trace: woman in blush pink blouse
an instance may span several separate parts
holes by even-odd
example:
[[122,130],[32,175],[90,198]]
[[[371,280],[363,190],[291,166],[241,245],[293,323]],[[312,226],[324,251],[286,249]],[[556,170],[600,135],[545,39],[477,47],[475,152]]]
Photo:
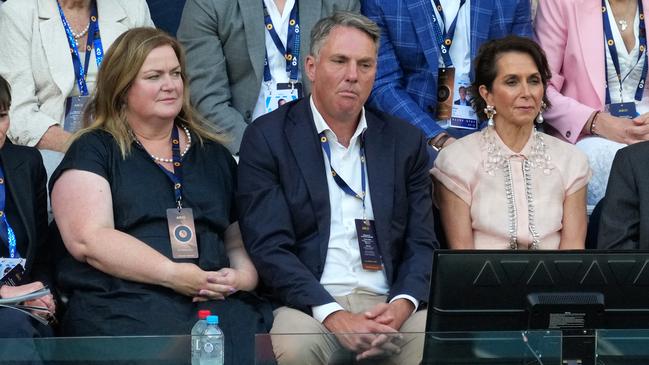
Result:
[[435,193],[448,243],[451,248],[478,249],[583,249],[586,233],[586,187],[591,174],[586,156],[571,144],[535,130],[535,123],[543,123],[542,111],[550,107],[545,92],[551,74],[544,53],[537,44],[526,38],[508,37],[503,39],[492,41],[482,46],[475,61],[474,106],[479,116],[489,120],[489,126],[482,131],[461,139],[441,152],[432,171],[435,181]]

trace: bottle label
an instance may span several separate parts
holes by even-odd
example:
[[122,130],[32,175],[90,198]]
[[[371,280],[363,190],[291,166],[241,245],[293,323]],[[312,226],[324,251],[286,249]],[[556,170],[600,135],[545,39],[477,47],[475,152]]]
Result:
[[213,344],[208,342],[204,344],[204,352],[209,353],[213,352],[214,351],[214,347]]
[[194,340],[195,348],[196,351],[200,351],[201,347],[200,342],[201,342],[200,337],[199,337]]

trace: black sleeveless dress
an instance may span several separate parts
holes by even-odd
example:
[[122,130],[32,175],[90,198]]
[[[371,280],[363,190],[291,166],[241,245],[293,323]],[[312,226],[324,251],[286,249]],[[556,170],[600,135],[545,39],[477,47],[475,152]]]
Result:
[[[200,259],[173,259],[167,226],[166,209],[176,206],[171,180],[138,144],[133,143],[130,155],[123,160],[117,144],[109,132],[93,131],[82,136],[72,144],[51,179],[50,186],[68,169],[88,171],[99,175],[109,181],[112,197],[115,228],[139,239],[175,262],[193,262],[203,269],[213,271],[229,266],[223,239],[226,228],[237,219],[235,205],[236,163],[225,147],[211,141],[198,142],[198,136],[192,136],[193,144],[183,159],[183,206],[193,209]],[[69,297],[68,308],[62,320],[62,331],[64,336],[103,336],[188,335],[197,319],[198,309],[208,309],[220,317],[219,325],[224,332],[226,364],[252,364],[254,360],[254,334],[268,332],[272,325],[272,314],[270,305],[252,293],[244,292],[235,293],[226,299],[192,304],[192,299],[161,286],[144,284],[120,279],[106,274],[85,263],[78,262],[68,255],[57,264],[57,282]],[[126,250],[119,255],[132,254]]]

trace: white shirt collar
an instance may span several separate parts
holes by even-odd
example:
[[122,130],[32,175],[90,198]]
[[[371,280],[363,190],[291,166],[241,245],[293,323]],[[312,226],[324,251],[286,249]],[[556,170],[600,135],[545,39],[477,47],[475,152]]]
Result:
[[[310,97],[310,104],[315,125],[318,134],[328,131],[335,139],[337,143],[338,141],[337,136],[329,126],[320,113],[314,103],[312,95]],[[367,128],[367,123],[365,115],[365,111],[364,106],[361,110],[361,114],[359,122],[357,127],[350,141],[350,146],[354,145],[357,139]]]

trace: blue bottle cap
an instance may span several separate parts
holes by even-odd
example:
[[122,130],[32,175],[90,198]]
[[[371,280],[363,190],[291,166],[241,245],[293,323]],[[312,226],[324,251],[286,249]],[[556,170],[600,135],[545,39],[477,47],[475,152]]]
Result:
[[208,325],[218,325],[219,321],[219,317],[216,315],[209,315],[206,320]]

